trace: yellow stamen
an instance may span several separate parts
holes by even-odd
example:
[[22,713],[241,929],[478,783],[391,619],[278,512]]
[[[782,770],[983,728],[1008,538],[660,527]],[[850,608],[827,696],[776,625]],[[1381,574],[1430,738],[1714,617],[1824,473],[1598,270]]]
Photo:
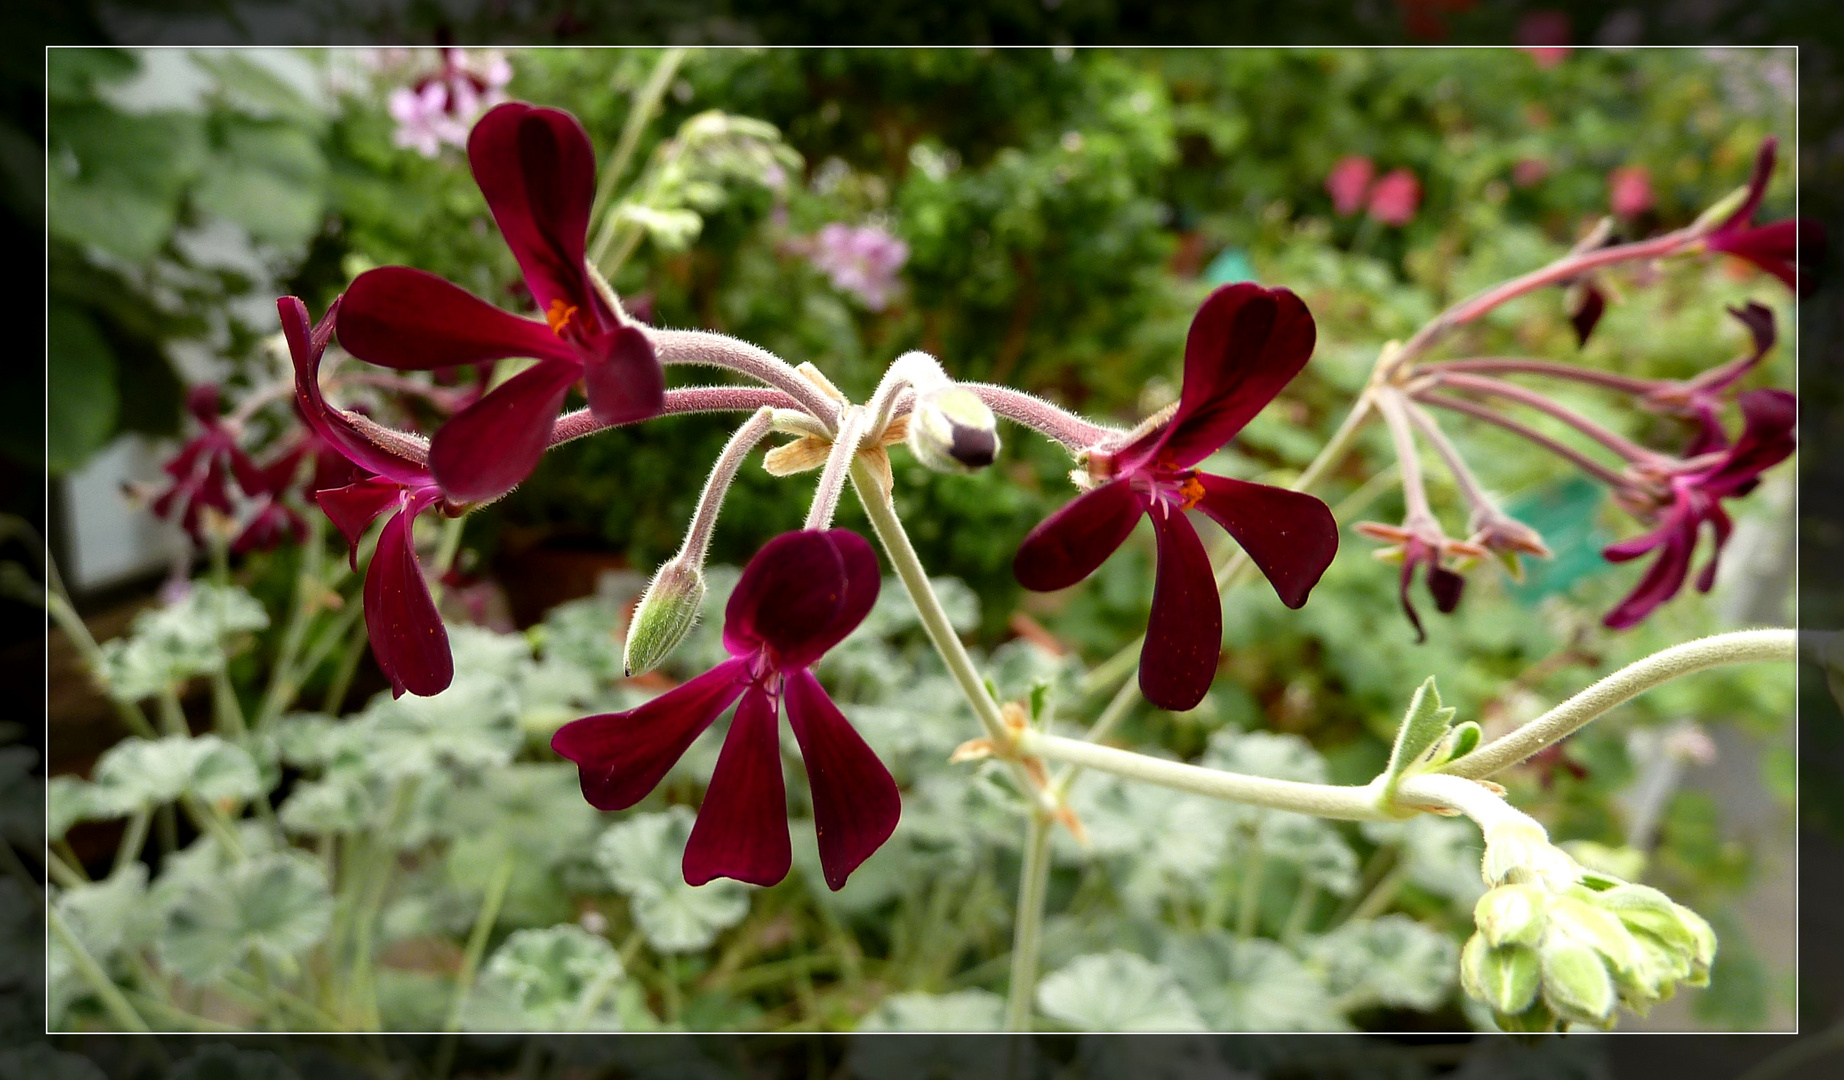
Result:
[[1181,509],[1187,511],[1195,507],[1205,495],[1205,489],[1194,473],[1179,487],[1179,493],[1182,497]]
[[564,329],[579,310],[577,306],[569,304],[563,299],[559,298],[553,300],[545,314],[546,320],[554,334],[561,336]]

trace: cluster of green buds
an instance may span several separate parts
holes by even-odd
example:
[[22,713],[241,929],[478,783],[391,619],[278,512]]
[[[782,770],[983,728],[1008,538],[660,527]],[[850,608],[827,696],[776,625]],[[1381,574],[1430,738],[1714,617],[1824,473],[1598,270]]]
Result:
[[1611,1028],[1620,1005],[1642,1015],[1655,1003],[1672,997],[1678,983],[1706,986],[1717,942],[1708,922],[1659,891],[1588,870],[1550,842],[1542,827],[1526,820],[1502,822],[1487,831],[1483,875],[1489,888],[1474,907],[1476,930],[1461,952],[1461,976],[1465,992],[1492,1008],[1498,1026],[1508,1031],[1542,1032],[1573,1024]]

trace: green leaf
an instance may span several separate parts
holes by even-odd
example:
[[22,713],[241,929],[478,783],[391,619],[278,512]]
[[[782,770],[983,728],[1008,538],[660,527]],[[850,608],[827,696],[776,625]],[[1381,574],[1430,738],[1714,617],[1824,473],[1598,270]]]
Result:
[[224,134],[224,144],[191,196],[198,208],[242,226],[258,242],[290,247],[304,243],[322,228],[326,164],[311,134],[295,126],[244,121],[227,124]]
[[280,822],[290,834],[310,836],[330,836],[361,832],[373,824],[378,814],[378,807],[365,786],[346,779],[300,781],[277,812]]
[[969,989],[945,994],[913,992],[895,994],[885,998],[859,1021],[856,1030],[862,1032],[969,1032],[998,1031],[1003,1027],[1004,998],[987,990]]
[[1330,894],[1343,897],[1352,895],[1357,889],[1358,859],[1336,827],[1326,820],[1294,813],[1272,813],[1260,818],[1257,841],[1265,854],[1294,865],[1305,879],[1314,883]]
[[53,300],[47,312],[46,442],[44,451],[47,472],[58,476],[78,469],[113,436],[119,410],[115,354],[88,313],[81,308]]
[[98,882],[63,891],[57,899],[57,907],[86,949],[98,960],[106,963],[124,948],[136,947],[151,939],[154,928],[148,917],[148,873],[145,864],[133,863],[121,872]]
[[1371,920],[1347,923],[1332,932],[1312,940],[1307,950],[1309,958],[1324,971],[1328,987],[1342,1012],[1380,1005],[1433,1010],[1446,1000],[1456,981],[1459,947],[1451,938],[1404,915],[1394,914]]
[[1299,735],[1261,731],[1241,732],[1224,728],[1212,735],[1202,762],[1208,767],[1257,776],[1322,784],[1327,782],[1327,768],[1324,760],[1313,746]]
[[625,1027],[617,1001],[625,976],[621,962],[609,941],[569,923],[546,928],[521,930],[510,935],[484,966],[462,1009],[462,1027],[474,1031],[516,1030],[521,1031],[616,1031]]
[[279,966],[285,975],[296,970],[295,959],[323,940],[331,923],[334,902],[318,861],[295,853],[276,853],[252,857],[218,877],[192,881],[177,893],[156,945],[164,965],[192,983],[208,983],[255,951]]
[[180,601],[137,615],[128,638],[104,642],[99,675],[111,696],[120,701],[138,701],[158,694],[194,676],[222,670],[234,648],[246,634],[265,628],[270,620],[262,604],[242,588],[197,582]]
[[121,741],[104,754],[95,768],[96,784],[106,790],[102,797],[119,806],[149,807],[177,800],[183,794],[192,794],[208,802],[251,799],[264,792],[257,765],[246,751],[213,735],[191,736],[176,735],[154,740],[132,737]]
[[1171,972],[1135,954],[1117,950],[1080,957],[1040,981],[1036,995],[1037,1008],[1045,1015],[1078,1031],[1199,1031],[1208,1030],[1193,1001]]
[[1369,822],[1360,826],[1363,835],[1376,844],[1399,844],[1398,857],[1410,883],[1469,909],[1486,889],[1480,873],[1484,845],[1478,828],[1465,819],[1421,815],[1404,822]]
[[39,755],[35,748],[24,746],[0,746],[0,840],[9,840],[23,847],[35,845],[44,839],[44,808],[46,800],[46,783],[36,774]]
[[108,48],[59,48],[47,51],[45,59],[46,96],[54,102],[90,99],[97,87],[126,80],[140,69],[140,62],[134,53],[126,49]]
[[1200,937],[1172,937],[1160,954],[1162,963],[1188,991],[1212,1031],[1319,1031],[1348,1029],[1326,988],[1324,977],[1277,943],[1261,938],[1239,939],[1225,931],[1211,931]]
[[649,944],[658,951],[671,953],[698,952],[710,946],[722,930],[739,924],[748,913],[750,902],[749,889],[739,882],[721,878],[701,886],[689,886],[684,880],[680,863],[696,816],[686,807],[675,806],[663,813],[641,814],[609,827],[595,847],[594,858],[614,887],[629,898],[636,923]]
[[53,107],[48,114],[49,126],[47,225],[53,235],[77,244],[94,246],[133,263],[148,260],[161,249],[177,224],[180,197],[185,186],[205,167],[206,147],[201,119],[177,113],[125,114],[99,104]]
[[1428,755],[1437,748],[1451,726],[1456,709],[1442,706],[1434,676],[1429,676],[1414,693],[1396,736],[1384,775],[1383,800],[1386,805],[1393,800],[1397,786],[1404,777],[1429,765]]

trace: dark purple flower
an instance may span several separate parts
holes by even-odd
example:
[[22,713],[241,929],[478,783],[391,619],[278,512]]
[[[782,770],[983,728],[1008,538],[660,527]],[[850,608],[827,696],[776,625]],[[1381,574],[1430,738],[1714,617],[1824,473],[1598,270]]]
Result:
[[1652,551],[1660,552],[1632,592],[1602,619],[1605,626],[1617,629],[1633,626],[1683,588],[1703,524],[1711,525],[1715,547],[1695,582],[1699,591],[1707,592],[1713,584],[1721,552],[1731,533],[1731,520],[1721,506],[1721,499],[1745,494],[1756,486],[1761,473],[1791,455],[1795,448],[1796,397],[1790,392],[1765,388],[1742,394],[1739,401],[1744,421],[1743,433],[1719,460],[1695,469],[1658,477],[1651,516],[1660,523],[1651,532],[1605,548],[1602,555],[1612,562],[1628,561]]
[[623,810],[646,796],[703,731],[732,703],[740,699],[683,858],[684,880],[696,886],[721,876],[766,886],[782,881],[792,864],[777,727],[783,703],[808,773],[821,863],[828,885],[834,890],[892,834],[900,814],[900,795],[889,773],[835,705],[809,669],[866,617],[881,587],[877,558],[866,540],[847,529],[783,533],[763,547],[747,565],[726,607],[723,642],[732,659],[632,710],[583,718],[558,729],[552,748],[578,765],[583,796],[600,810]]
[[1777,337],[1772,312],[1764,306],[1751,301],[1741,308],[1726,309],[1747,329],[1751,339],[1751,350],[1738,358],[1684,381],[1666,383],[1646,394],[1642,401],[1648,408],[1684,417],[1698,423],[1698,431],[1683,454],[1688,458],[1727,449],[1729,442],[1719,418],[1728,390],[1759,363],[1776,343]]
[[1752,225],[1753,217],[1759,207],[1775,165],[1778,138],[1768,137],[1761,145],[1744,203],[1708,233],[1703,242],[1709,250],[1724,252],[1743,259],[1777,277],[1802,297],[1809,296],[1817,285],[1814,271],[1823,258],[1826,239],[1823,228],[1816,222],[1800,219],[1789,219],[1761,226]]
[[[1399,595],[1401,606],[1417,635],[1417,643],[1426,642],[1426,631],[1409,595],[1418,568],[1425,566],[1427,588],[1440,614],[1451,614],[1462,599],[1465,576],[1441,564],[1444,559],[1477,559],[1491,554],[1493,549],[1481,543],[1451,539],[1443,535],[1437,523],[1430,519],[1417,523],[1413,519],[1401,526],[1362,521],[1356,527],[1359,534],[1391,544],[1375,553],[1387,562],[1400,560]],[[1507,532],[1505,550],[1520,550],[1533,554],[1547,554],[1538,541],[1532,546],[1527,538]]]
[[215,384],[199,384],[186,393],[186,408],[202,430],[162,467],[170,479],[166,487],[153,496],[150,507],[155,516],[178,522],[196,544],[202,544],[201,521],[207,507],[229,518],[234,512],[233,491],[259,492],[265,485],[262,471],[238,443],[237,434],[220,418],[220,390]]
[[364,580],[363,600],[368,636],[380,668],[391,681],[394,697],[407,691],[424,697],[446,690],[453,678],[453,664],[448,638],[415,554],[412,526],[417,513],[444,500],[428,467],[404,448],[389,448],[365,433],[353,417],[326,403],[318,382],[319,365],[332,334],[341,304],[337,299],[318,325],[311,325],[305,305],[294,296],[278,299],[278,309],[295,368],[296,396],[302,413],[315,433],[366,474],[365,479],[315,493],[318,505],[348,540],[354,569],[359,540],[374,520],[389,512]]
[[498,498],[526,477],[541,457],[566,393],[581,380],[595,418],[610,425],[655,415],[663,403],[664,375],[646,332],[617,313],[598,289],[585,259],[586,232],[595,191],[595,157],[588,137],[573,115],[510,102],[491,110],[475,126],[467,144],[472,171],[542,313],[541,322],[506,312],[431,274],[399,265],[367,271],[352,282],[338,318],[340,343],[362,360],[399,369],[441,369],[514,357],[535,357],[539,362],[484,395],[437,429],[429,453],[429,466],[450,501],[469,502]]
[[1090,451],[1089,475],[1100,483],[1039,524],[1024,540],[1014,561],[1015,576],[1026,588],[1043,591],[1066,588],[1086,578],[1128,537],[1143,514],[1152,518],[1157,544],[1157,578],[1138,680],[1147,700],[1163,708],[1183,711],[1199,704],[1213,680],[1221,648],[1221,605],[1208,555],[1183,511],[1198,509],[1217,522],[1242,546],[1289,607],[1301,607],[1337,551],[1337,529],[1329,509],[1317,498],[1283,489],[1199,472],[1192,468],[1230,440],[1303,368],[1314,347],[1315,327],[1309,311],[1292,292],[1242,282],[1217,289],[1202,305],[1188,332],[1181,397],[1170,419],[1117,451]]

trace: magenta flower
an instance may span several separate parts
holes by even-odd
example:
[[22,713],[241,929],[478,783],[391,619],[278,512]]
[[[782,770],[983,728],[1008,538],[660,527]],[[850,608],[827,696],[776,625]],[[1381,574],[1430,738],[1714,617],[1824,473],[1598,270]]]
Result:
[[544,317],[542,321],[512,315],[431,274],[399,265],[367,271],[352,283],[337,318],[340,343],[361,360],[399,369],[441,369],[514,357],[534,357],[539,362],[484,395],[437,429],[430,448],[429,467],[445,495],[454,502],[486,501],[504,494],[528,475],[541,457],[568,390],[581,379],[594,417],[606,424],[628,423],[656,414],[664,399],[663,372],[644,330],[615,311],[595,284],[585,259],[585,240],[595,183],[594,151],[581,125],[568,113],[509,102],[490,111],[474,128],[467,147],[473,173]]
[[552,749],[578,765],[583,796],[599,810],[625,810],[647,795],[700,734],[732,703],[740,699],[683,858],[684,879],[693,886],[724,877],[770,886],[784,879],[792,863],[777,722],[783,703],[807,770],[823,874],[833,891],[892,834],[900,814],[900,797],[893,778],[836,707],[810,669],[868,615],[880,588],[879,564],[868,542],[848,529],[794,531],[772,539],[750,560],[727,604],[722,642],[732,659],[630,711],[581,718],[556,731]]
[[1683,457],[1689,458],[1727,449],[1730,444],[1719,417],[1728,390],[1759,363],[1776,343],[1777,335],[1771,311],[1762,305],[1751,301],[1743,307],[1726,309],[1748,330],[1752,345],[1749,352],[1736,359],[1681,382],[1664,383],[1644,396],[1641,401],[1648,408],[1684,417],[1698,423],[1698,431],[1684,451]]
[[1652,208],[1655,201],[1650,182],[1649,172],[1645,167],[1634,165],[1615,168],[1608,176],[1610,210],[1617,216],[1628,217],[1640,214]]
[[1141,654],[1139,681],[1147,700],[1163,708],[1183,711],[1199,704],[1213,680],[1221,647],[1222,616],[1219,596],[1205,547],[1183,512],[1196,508],[1214,520],[1240,544],[1289,607],[1301,607],[1337,551],[1337,529],[1329,510],[1317,498],[1279,488],[1199,472],[1192,468],[1230,440],[1305,366],[1315,344],[1315,327],[1309,311],[1291,291],[1241,283],[1220,287],[1202,304],[1188,332],[1181,397],[1170,419],[1119,450],[1089,452],[1088,473],[1099,483],[1032,529],[1014,559],[1014,573],[1024,587],[1041,592],[1066,588],[1086,578],[1129,536],[1143,513],[1151,518],[1157,543],[1157,575],[1147,635]]
[[1715,226],[1703,239],[1708,250],[1725,252],[1745,260],[1775,276],[1802,297],[1809,296],[1817,285],[1814,270],[1823,258],[1826,239],[1823,227],[1816,222],[1800,219],[1788,219],[1761,226],[1752,225],[1775,165],[1778,139],[1770,137],[1764,141],[1758,154],[1745,201],[1737,210]]
[[1340,216],[1349,216],[1362,208],[1375,168],[1371,159],[1360,155],[1350,155],[1340,159],[1329,173],[1325,182],[1326,190],[1333,200],[1335,213]]
[[1659,553],[1631,593],[1603,618],[1604,625],[1617,630],[1635,625],[1683,588],[1702,527],[1707,522],[1713,531],[1714,549],[1695,582],[1699,591],[1707,592],[1713,584],[1722,550],[1731,532],[1731,520],[1721,506],[1721,499],[1745,494],[1756,486],[1761,473],[1791,455],[1795,448],[1796,398],[1792,393],[1772,388],[1744,393],[1739,400],[1745,426],[1741,435],[1718,461],[1694,470],[1659,477],[1652,513],[1659,524],[1653,531],[1603,549],[1604,557],[1613,562],[1629,561],[1656,549]]
[[1421,192],[1420,185],[1413,173],[1406,168],[1397,168],[1379,178],[1370,190],[1367,209],[1369,216],[1386,225],[1401,226],[1412,220],[1418,209]]
[[200,526],[207,507],[229,517],[234,513],[233,491],[260,492],[266,484],[262,471],[239,444],[236,433],[220,418],[220,389],[214,384],[200,384],[187,392],[185,407],[199,425],[200,433],[184,444],[179,452],[162,466],[170,479],[166,487],[153,496],[150,509],[156,516],[179,523],[196,545],[204,542]]
[[907,244],[875,225],[849,227],[837,222],[824,226],[808,243],[809,259],[817,269],[828,275],[834,288],[858,296],[870,310],[882,311],[897,285],[897,275],[910,254]]
[[278,310],[294,364],[297,402],[313,431],[367,475],[345,486],[316,492],[317,503],[348,541],[355,570],[358,542],[373,521],[389,512],[364,580],[363,601],[368,637],[380,668],[391,682],[394,697],[407,691],[425,697],[446,690],[453,678],[453,663],[446,632],[416,557],[412,526],[418,512],[443,502],[443,494],[427,466],[402,449],[390,449],[364,434],[351,417],[327,403],[318,382],[318,370],[342,305],[337,299],[318,325],[311,325],[305,305],[296,297],[278,299]]

